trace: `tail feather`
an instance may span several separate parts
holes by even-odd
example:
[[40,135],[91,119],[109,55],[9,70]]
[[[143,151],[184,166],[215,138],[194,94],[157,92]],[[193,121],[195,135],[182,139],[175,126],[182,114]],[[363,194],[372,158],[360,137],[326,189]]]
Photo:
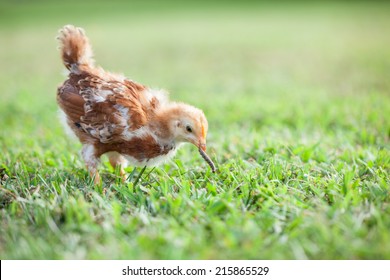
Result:
[[91,46],[88,39],[85,34],[84,29],[80,28],[70,25],[65,25],[59,32],[59,36],[56,38],[59,40],[62,59],[65,66],[69,70],[76,73],[80,71],[80,67],[83,66],[90,67],[90,68],[94,67],[93,54]]

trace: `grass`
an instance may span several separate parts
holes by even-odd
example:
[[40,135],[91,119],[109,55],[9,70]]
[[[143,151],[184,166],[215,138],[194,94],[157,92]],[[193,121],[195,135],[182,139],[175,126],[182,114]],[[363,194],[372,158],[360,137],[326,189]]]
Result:
[[[390,259],[390,78],[390,31],[389,5],[384,3],[301,3],[278,6],[255,4],[201,7],[168,6],[161,11],[153,6],[120,3],[112,8],[99,3],[88,8],[88,16],[80,12],[82,4],[68,2],[59,7],[45,2],[39,4],[6,4],[0,24],[0,224],[0,259]],[[208,150],[219,171],[213,175],[195,149],[189,146],[182,148],[172,162],[152,170],[148,168],[135,189],[132,182],[121,184],[117,171],[111,169],[105,159],[102,169],[104,183],[102,187],[93,186],[79,155],[80,144],[66,137],[57,118],[56,87],[65,78],[54,38],[60,26],[70,22],[84,27],[92,41],[98,63],[108,70],[122,72],[133,79],[152,86],[165,88],[171,92],[171,99],[187,102],[203,109],[209,120]]]

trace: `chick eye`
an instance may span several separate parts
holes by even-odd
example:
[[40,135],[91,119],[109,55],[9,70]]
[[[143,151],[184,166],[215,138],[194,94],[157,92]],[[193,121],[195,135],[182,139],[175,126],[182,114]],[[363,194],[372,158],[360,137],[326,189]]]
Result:
[[190,133],[192,133],[192,129],[188,124],[186,127],[186,131]]

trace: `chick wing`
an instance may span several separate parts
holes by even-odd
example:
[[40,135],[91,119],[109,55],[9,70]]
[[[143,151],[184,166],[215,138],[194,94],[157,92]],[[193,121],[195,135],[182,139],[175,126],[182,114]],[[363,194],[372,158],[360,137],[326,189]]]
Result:
[[153,115],[161,100],[142,85],[129,80],[121,78],[113,79],[113,75],[107,75],[109,79],[102,77],[103,75],[95,75],[88,73],[81,73],[79,74],[71,74],[69,78],[58,90],[57,99],[60,106],[67,116],[69,124],[83,142],[90,142],[113,143],[127,140],[130,134],[144,126]]

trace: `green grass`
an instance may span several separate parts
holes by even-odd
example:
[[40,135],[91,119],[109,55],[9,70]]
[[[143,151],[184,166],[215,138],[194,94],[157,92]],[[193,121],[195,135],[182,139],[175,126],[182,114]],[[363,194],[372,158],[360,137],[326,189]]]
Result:
[[[282,6],[255,4],[201,7],[168,6],[161,10],[155,6],[125,4],[109,7],[105,4],[90,6],[85,15],[86,5],[62,2],[60,7],[50,4],[4,4],[0,24],[0,259],[390,259],[390,35],[390,5],[383,3],[329,4],[286,4]],[[171,99],[187,102],[203,109],[209,121],[208,150],[219,171],[214,175],[192,146],[184,146],[171,163],[147,171],[138,185],[120,183],[118,172],[111,169],[105,160],[101,169],[104,182],[103,187],[94,187],[79,156],[80,144],[67,138],[57,118],[56,88],[64,78],[55,39],[57,30],[66,23],[82,25],[92,41],[98,63],[108,70],[122,72],[133,79],[151,86],[171,91]]]

